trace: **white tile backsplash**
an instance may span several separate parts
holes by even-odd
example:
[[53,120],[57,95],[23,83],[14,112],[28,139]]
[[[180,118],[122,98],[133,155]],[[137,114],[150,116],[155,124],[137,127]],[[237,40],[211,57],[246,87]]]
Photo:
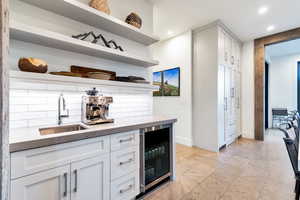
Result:
[[[81,103],[82,97],[87,89],[92,89],[93,87],[88,87],[85,85],[61,85],[56,83],[52,84],[48,84],[37,82],[28,82],[23,80],[11,79],[10,84],[10,128],[18,128],[53,125],[57,123],[58,113],[58,97],[62,92],[66,100],[66,105],[69,110],[69,118],[64,118],[62,123],[77,123],[81,121]],[[113,118],[131,117],[152,114],[152,92],[148,90],[144,90],[132,88],[123,88],[105,86],[97,88],[101,94],[113,97],[113,103],[110,107],[110,117]]]

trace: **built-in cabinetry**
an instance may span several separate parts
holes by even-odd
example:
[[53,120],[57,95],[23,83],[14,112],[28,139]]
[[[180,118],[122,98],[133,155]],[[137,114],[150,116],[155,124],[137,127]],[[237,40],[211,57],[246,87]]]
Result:
[[233,142],[240,133],[240,83],[240,65],[241,45],[239,41],[232,36],[220,25],[218,28],[218,38],[219,62],[218,64],[219,68],[224,68],[224,93],[225,127],[225,134],[224,141],[218,146],[222,146],[222,143],[229,144]]
[[139,192],[139,130],[129,132],[68,143],[18,152],[11,154],[11,190],[10,195],[12,200],[80,200],[84,199],[95,200],[129,200],[134,198]]
[[194,108],[193,113],[193,122],[194,144],[199,147],[215,151],[218,151],[220,147],[230,144],[240,135],[240,84],[241,42],[220,22],[216,22],[201,28],[193,30],[193,52],[193,104]]

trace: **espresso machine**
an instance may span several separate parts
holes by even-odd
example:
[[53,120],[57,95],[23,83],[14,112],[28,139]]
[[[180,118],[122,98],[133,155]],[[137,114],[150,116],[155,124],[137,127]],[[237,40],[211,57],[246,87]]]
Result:
[[100,95],[98,95],[99,92],[94,87],[93,90],[89,90],[85,92],[87,95],[82,97],[82,122],[88,125],[93,125],[105,123],[111,123],[115,121],[112,119],[108,119],[109,111],[109,105],[114,102],[112,97],[107,97]]

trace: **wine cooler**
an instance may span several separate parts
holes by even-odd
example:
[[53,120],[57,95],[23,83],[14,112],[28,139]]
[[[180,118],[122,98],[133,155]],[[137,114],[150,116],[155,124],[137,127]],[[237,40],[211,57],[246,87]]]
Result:
[[141,130],[141,154],[140,152],[141,160],[141,192],[145,194],[146,193],[164,182],[169,180],[172,174],[173,159],[172,158],[173,151],[172,136],[172,125],[162,125],[160,126],[150,127]]

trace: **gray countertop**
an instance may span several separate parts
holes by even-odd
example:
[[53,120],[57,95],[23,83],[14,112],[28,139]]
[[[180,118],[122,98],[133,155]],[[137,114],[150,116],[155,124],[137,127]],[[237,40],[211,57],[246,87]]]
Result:
[[[10,152],[14,152],[26,150],[36,148],[65,143],[84,139],[102,136],[118,133],[154,126],[165,124],[175,123],[178,119],[173,118],[158,116],[141,116],[139,117],[130,118],[122,119],[115,119],[115,123],[104,124],[91,126],[87,126],[86,125],[87,129],[83,130],[64,133],[53,134],[47,135],[40,135],[39,128],[45,128],[43,127],[24,128],[12,129],[10,131],[10,136],[9,140],[10,146]],[[56,124],[52,126],[57,126]],[[46,127],[51,127],[50,125]]]

